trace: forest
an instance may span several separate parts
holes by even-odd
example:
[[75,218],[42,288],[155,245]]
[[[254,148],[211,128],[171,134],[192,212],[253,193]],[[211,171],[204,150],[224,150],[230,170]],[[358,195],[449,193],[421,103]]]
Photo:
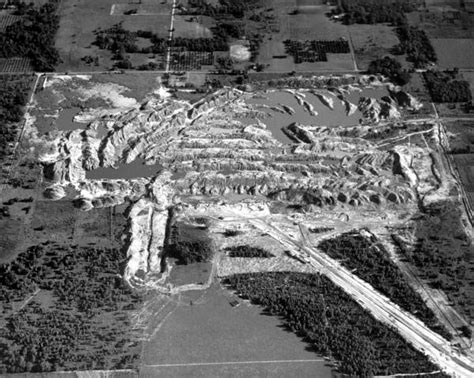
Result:
[[28,94],[34,77],[25,75],[2,75],[0,78],[0,161],[9,151],[8,144],[13,143],[16,139],[18,131],[17,125],[11,125],[20,121],[23,115],[23,109],[28,100]]
[[338,236],[335,238],[322,241],[317,247],[333,258],[339,260],[342,265],[353,272],[357,276],[367,282],[380,292],[402,308],[414,315],[424,322],[429,328],[447,338],[448,340],[452,338],[450,334],[438,321],[434,313],[426,305],[420,296],[406,281],[403,275],[396,265],[393,263],[383,245],[377,241],[376,237],[366,238],[356,231],[352,231]]
[[[111,248],[68,246],[47,242],[29,248],[20,254],[14,262],[0,265],[0,299],[7,310],[31,297],[30,302],[16,313],[13,313],[6,318],[6,326],[0,330],[0,373],[16,373],[30,371],[37,372],[59,370],[73,370],[127,368],[134,368],[138,357],[139,345],[129,320],[130,311],[136,308],[142,301],[141,295],[128,288],[119,275],[126,260],[126,252]],[[42,296],[49,300],[35,300]]]
[[355,376],[364,377],[376,375],[389,375],[399,373],[417,373],[435,371],[440,369],[433,364],[420,352],[416,350],[390,327],[377,321],[342,290],[324,276],[317,274],[286,272],[270,272],[268,273],[258,273],[238,274],[226,278],[222,281],[243,298],[248,299],[254,304],[264,307],[265,313],[281,317],[286,327],[300,336],[309,343],[314,351],[333,358],[337,361],[338,371]]
[[452,301],[462,307],[469,306],[472,290],[470,286],[473,268],[470,258],[472,251],[471,243],[461,222],[461,212],[457,203],[449,201],[443,201],[429,205],[420,215],[415,229],[416,243],[413,247],[409,247],[398,235],[392,235],[394,242],[398,245],[399,253],[403,256],[421,272],[421,277],[428,280],[432,287],[443,290]]
[[26,7],[20,8],[22,16],[18,21],[6,27],[5,31],[0,32],[0,58],[5,58],[20,57],[29,58],[33,67],[36,71],[54,71],[55,66],[61,61],[58,52],[55,47],[55,39],[56,33],[59,27],[59,17],[57,13],[59,0],[51,0],[39,8],[35,8],[32,3]]
[[369,74],[381,74],[387,77],[392,83],[399,85],[405,85],[410,81],[411,75],[407,70],[403,70],[401,64],[396,60],[386,55],[385,57],[372,61],[369,65],[367,72]]
[[391,0],[342,0],[339,7],[335,10],[334,14],[344,14],[344,23],[349,24],[364,24],[387,23],[398,25],[404,23],[405,17],[404,13],[412,12],[417,9],[418,1],[408,0],[399,0],[395,1]]
[[434,102],[444,102],[448,103],[461,102],[469,102],[472,100],[472,96],[469,82],[456,79],[457,75],[456,70],[452,71],[443,71],[445,72],[430,70],[423,74],[425,82],[431,97]]
[[407,54],[407,61],[412,62],[416,68],[423,68],[428,64],[437,62],[437,57],[434,49],[428,37],[424,31],[414,26],[410,26],[406,25],[399,26],[396,30],[400,43],[393,48],[393,54],[398,55]]
[[276,257],[272,253],[262,248],[258,247],[254,247],[247,245],[239,245],[235,246],[227,247],[224,249],[228,254],[231,257],[255,258],[267,258]]

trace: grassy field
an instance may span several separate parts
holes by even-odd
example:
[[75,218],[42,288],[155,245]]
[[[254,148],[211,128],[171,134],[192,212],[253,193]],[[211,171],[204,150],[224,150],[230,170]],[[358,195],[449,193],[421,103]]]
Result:
[[180,265],[175,263],[176,261],[174,258],[169,260],[174,260],[171,272],[169,278],[168,282],[174,286],[186,285],[191,284],[205,284],[209,278],[212,268],[212,263],[210,262],[195,263],[187,265]]
[[453,39],[431,39],[431,41],[438,57],[438,66],[442,69],[451,69],[455,67],[460,68],[474,68],[474,39]]
[[449,133],[449,141],[451,152],[459,153],[460,152],[467,154],[474,153],[474,123],[467,121],[456,121],[446,123],[445,125]]
[[440,7],[432,7],[424,11],[417,11],[409,13],[406,16],[410,25],[420,27],[425,30],[425,31],[430,38],[474,38],[474,14],[462,11],[454,10],[452,8]]
[[[330,21],[326,14],[331,9],[325,5],[318,5],[307,8],[307,2],[294,0],[290,1],[280,0],[275,0],[270,4],[274,9],[279,21],[279,31],[271,34],[265,38],[261,46],[258,62],[269,66],[264,70],[268,72],[291,71],[322,71],[326,70],[342,71],[353,70],[354,66],[352,59],[351,54],[328,54],[328,62],[323,62],[296,64],[295,65],[291,56],[284,58],[274,58],[274,56],[282,56],[287,55],[284,46],[283,41],[287,39],[304,41],[307,40],[336,40],[342,38],[349,38],[347,26]],[[300,10],[298,14],[289,14],[296,9]]]
[[[150,340],[145,344],[142,359],[143,366],[139,375],[146,376],[212,377],[227,376],[243,377],[250,376],[266,376],[331,377],[331,371],[324,360],[305,363],[266,363],[238,364],[247,361],[306,360],[319,360],[320,357],[307,349],[305,344],[295,335],[284,330],[278,318],[263,315],[262,310],[244,303],[237,307],[233,307],[229,304],[237,297],[215,285],[202,294],[198,292],[182,295],[173,312],[166,319]],[[199,363],[222,363],[222,365],[213,365],[191,366]],[[181,366],[162,366],[178,364]]]
[[[112,66],[111,55],[109,51],[99,49],[92,44],[95,39],[94,31],[100,28],[105,29],[122,22],[125,29],[135,31],[140,29],[154,32],[161,36],[167,36],[170,23],[171,1],[156,3],[150,0],[142,0],[143,11],[137,14],[127,16],[117,10],[117,5],[128,8],[129,2],[125,0],[103,0],[99,2],[94,0],[71,0],[61,2],[61,18],[56,45],[64,62],[57,67],[57,71],[94,71],[106,69]],[[99,57],[99,65],[87,65],[80,60],[87,55]],[[146,62],[146,55],[142,55],[143,62],[134,60],[134,64]]]
[[212,31],[209,29],[215,25],[215,20],[210,17],[204,16],[200,16],[196,17],[192,16],[188,16],[176,15],[174,21],[174,37],[191,38],[212,38]]
[[366,69],[371,61],[387,55],[391,55],[390,50],[400,42],[395,32],[393,27],[384,24],[364,25],[355,24],[348,27],[348,28],[352,41],[358,68],[364,70]]

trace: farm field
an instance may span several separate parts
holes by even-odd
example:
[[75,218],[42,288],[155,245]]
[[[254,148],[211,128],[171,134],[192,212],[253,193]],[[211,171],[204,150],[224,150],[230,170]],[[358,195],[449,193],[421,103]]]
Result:
[[[61,2],[61,20],[56,42],[56,46],[59,51],[63,62],[57,67],[57,71],[98,71],[112,66],[111,53],[106,50],[101,50],[96,46],[92,44],[95,40],[94,31],[100,28],[105,29],[122,22],[124,28],[131,31],[142,30],[151,31],[163,37],[167,36],[170,23],[171,1],[157,3],[150,0],[144,0],[142,6],[143,12],[126,16],[119,10],[123,8],[125,12],[131,6],[127,0],[104,0],[99,2],[92,0],[72,0]],[[99,57],[99,65],[86,64],[80,59],[86,56]],[[146,53],[135,59],[134,64],[146,63]],[[134,5],[134,9],[139,7]]]
[[456,67],[462,69],[474,68],[474,39],[431,39],[431,41],[438,57],[438,67],[441,69],[451,69]]
[[400,42],[392,26],[383,24],[367,25],[361,25],[355,24],[347,27],[353,44],[355,56],[357,63],[357,67],[362,70],[367,69],[369,64],[372,60],[378,59],[387,55],[392,56],[390,50]]
[[451,8],[441,7],[436,7],[421,11],[417,11],[409,13],[406,15],[409,25],[416,26],[422,28],[430,38],[474,38],[474,14]]
[[[238,298],[216,284],[204,292],[191,292],[174,299],[171,315],[162,315],[165,319],[157,331],[144,347],[140,376],[151,377],[160,374],[164,376],[197,377],[233,376],[237,377],[256,376],[286,376],[293,374],[299,377],[315,377],[328,378],[332,376],[328,362],[307,348],[307,344],[293,334],[284,329],[278,318],[264,315],[261,309],[245,302],[234,308],[230,303]],[[259,363],[259,361],[287,361],[289,362]],[[204,365],[207,363],[222,363],[221,366]],[[304,363],[290,360],[309,360]],[[257,363],[240,364],[244,361]],[[191,366],[201,363],[205,366]],[[178,366],[159,366],[161,365],[180,365]]]

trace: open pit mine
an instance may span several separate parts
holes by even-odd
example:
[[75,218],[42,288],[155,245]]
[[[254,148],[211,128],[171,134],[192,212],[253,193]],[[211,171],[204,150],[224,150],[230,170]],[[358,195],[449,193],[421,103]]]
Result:
[[[458,183],[450,174],[442,155],[442,148],[446,135],[442,125],[433,117],[423,118],[415,116],[421,105],[415,98],[378,77],[339,77],[340,86],[327,86],[325,78],[316,78],[314,86],[268,88],[260,90],[223,88],[195,103],[174,99],[164,88],[149,95],[142,103],[130,104],[121,110],[85,109],[76,117],[85,127],[42,135],[35,131],[34,118],[28,124],[32,155],[42,164],[46,198],[56,201],[69,195],[77,207],[84,210],[130,203],[127,242],[129,259],[123,278],[134,288],[148,287],[166,293],[175,293],[184,288],[164,284],[169,268],[163,269],[162,259],[169,226],[175,223],[206,216],[216,234],[230,228],[241,231],[250,239],[257,240],[262,233],[273,239],[285,253],[259,264],[233,266],[229,259],[217,257],[213,260],[213,273],[220,275],[253,271],[290,270],[323,273],[344,289],[377,319],[392,326],[405,338],[448,373],[469,376],[471,361],[455,352],[450,342],[428,328],[413,315],[406,312],[316,248],[320,241],[354,229],[367,229],[381,240],[390,239],[387,230],[410,223],[418,208],[443,199],[457,198]],[[112,170],[119,174],[112,179],[100,174]],[[311,227],[320,227],[325,232],[309,233]],[[195,290],[207,285],[203,283],[194,285]]]

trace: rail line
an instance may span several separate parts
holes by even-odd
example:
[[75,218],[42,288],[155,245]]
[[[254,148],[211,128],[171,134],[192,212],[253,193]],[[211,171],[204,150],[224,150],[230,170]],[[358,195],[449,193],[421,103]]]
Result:
[[419,319],[404,311],[400,307],[378,292],[370,285],[348,271],[334,260],[313,248],[301,244],[274,226],[261,219],[259,220],[249,220],[251,224],[265,232],[298,255],[307,260],[312,266],[330,279],[352,297],[378,320],[396,328],[399,334],[416,348],[449,373],[457,377],[472,377],[474,373],[474,361],[462,355],[444,338],[427,328]]

